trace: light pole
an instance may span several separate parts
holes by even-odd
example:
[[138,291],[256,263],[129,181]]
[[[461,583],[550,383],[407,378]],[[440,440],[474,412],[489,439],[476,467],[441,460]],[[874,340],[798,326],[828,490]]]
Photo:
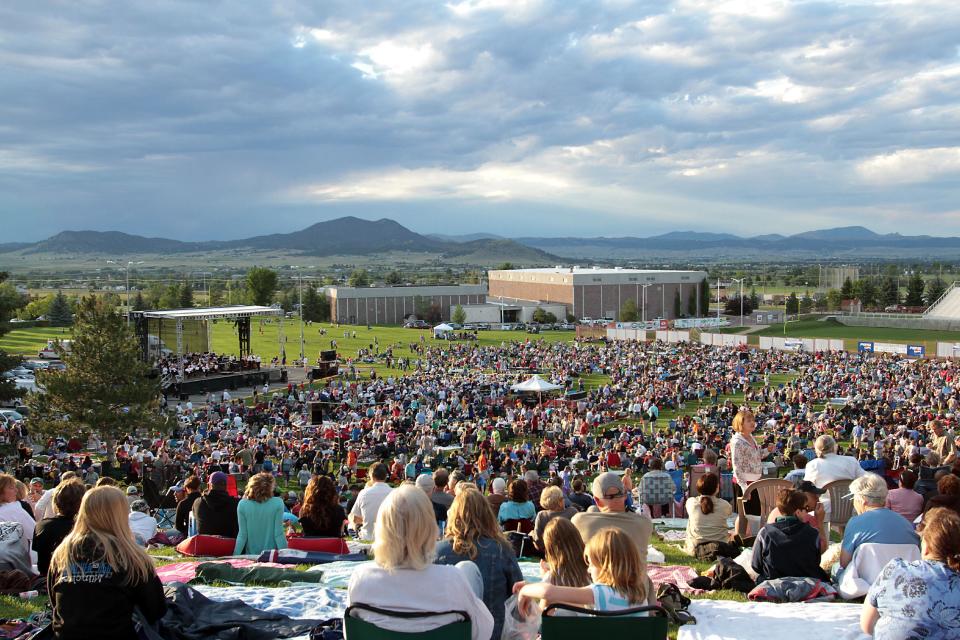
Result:
[[[143,261],[127,261],[125,267],[126,277],[125,275],[126,285],[125,284],[126,292],[126,306],[127,324],[129,327],[130,321],[131,308],[130,301],[129,276],[130,266],[143,264]],[[106,262],[118,265],[122,265],[124,263],[112,260]]]
[[211,272],[207,272],[195,271],[190,274],[198,274],[202,276],[202,285],[205,296],[206,296],[207,306],[211,306],[210,301],[209,292],[207,288],[206,279],[206,275],[215,275]]
[[740,301],[740,325],[742,328],[744,324],[743,315],[743,285],[745,277],[739,278],[731,278],[731,280],[739,283],[740,287],[740,295],[739,293]]
[[291,268],[296,269],[298,274],[299,306],[300,328],[300,362],[305,366],[304,360],[305,356],[304,320],[303,311],[303,299],[302,282],[303,278],[302,271],[302,267],[294,264]]
[[[649,286],[653,286],[649,283],[641,285],[642,291],[642,322],[645,323],[646,321],[645,311],[646,297],[646,290]],[[646,328],[644,326],[644,331]]]

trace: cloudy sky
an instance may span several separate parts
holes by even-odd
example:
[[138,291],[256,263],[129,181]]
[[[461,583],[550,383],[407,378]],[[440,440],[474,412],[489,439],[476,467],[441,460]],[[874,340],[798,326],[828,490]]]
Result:
[[115,230],[183,239],[227,239],[292,230],[343,215],[393,218],[419,232],[467,233],[485,231],[506,235],[645,235],[683,228],[756,234],[859,224],[884,232],[960,235],[960,11],[957,0],[830,2],[790,2],[775,0],[584,1],[515,0],[259,2],[121,2],[74,0],[35,2],[0,3],[0,240],[38,240],[65,229]]

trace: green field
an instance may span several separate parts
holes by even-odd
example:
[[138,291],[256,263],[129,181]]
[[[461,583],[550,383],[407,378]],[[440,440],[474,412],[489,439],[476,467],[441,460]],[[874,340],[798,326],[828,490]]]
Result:
[[[449,343],[432,339],[432,331],[378,326],[368,329],[364,326],[346,325],[339,327],[326,323],[315,323],[304,327],[304,352],[311,361],[316,361],[319,351],[331,349],[331,340],[336,340],[338,353],[343,359],[356,358],[359,349],[372,347],[375,337],[382,352],[392,344],[395,357],[416,357],[408,349],[409,344],[419,342],[422,335],[427,345],[442,346]],[[0,349],[27,357],[35,357],[51,337],[70,337],[60,328],[30,328],[12,331],[0,340]],[[261,325],[255,318],[251,324],[251,351],[267,361],[281,353],[280,326],[276,320]],[[550,342],[568,342],[574,339],[574,331],[546,331],[540,334],[528,334],[522,331],[480,331],[478,344],[490,346],[512,341],[539,340]],[[231,323],[219,322],[213,325],[213,348],[216,353],[240,354],[235,326]],[[288,365],[300,356],[300,326],[297,320],[284,320],[283,332]],[[402,372],[381,365],[361,364],[360,369],[365,378],[373,367],[379,375]],[[320,328],[327,330],[327,335],[320,336]],[[350,337],[344,338],[344,331],[350,332]]]

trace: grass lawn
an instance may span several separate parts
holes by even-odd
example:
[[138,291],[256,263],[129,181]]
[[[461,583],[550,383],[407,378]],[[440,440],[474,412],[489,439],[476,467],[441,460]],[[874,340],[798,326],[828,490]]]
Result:
[[960,332],[929,330],[906,329],[879,327],[863,327],[847,326],[833,320],[822,321],[818,320],[802,320],[787,323],[786,335],[782,324],[773,325],[750,335],[751,342],[761,336],[777,336],[844,339],[846,350],[856,351],[857,340],[863,340],[917,344],[925,344],[929,353],[936,354],[936,341],[960,342]]

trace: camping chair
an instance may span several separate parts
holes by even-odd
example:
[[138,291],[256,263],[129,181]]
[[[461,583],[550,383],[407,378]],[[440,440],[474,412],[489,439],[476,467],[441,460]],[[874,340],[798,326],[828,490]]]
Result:
[[[670,505],[672,514],[675,514],[675,508],[676,504],[675,495],[677,487],[673,478],[668,475],[652,475],[648,473],[641,477],[639,487],[640,497],[641,503],[650,506],[652,515],[652,507],[657,506]],[[657,517],[665,517],[664,513]]]
[[748,516],[745,512],[745,503],[749,501],[755,492],[759,494],[761,507],[760,520],[760,528],[764,525],[770,513],[776,508],[777,497],[781,489],[794,489],[793,482],[782,479],[769,478],[756,481],[747,486],[742,497],[737,499],[737,533],[743,537],[746,532],[746,526]]
[[[462,611],[429,612],[393,611],[359,603],[348,606],[344,614],[344,624],[345,640],[470,640],[472,628],[470,619],[467,613]],[[452,622],[428,631],[414,632],[391,631],[377,626],[353,615],[358,610],[366,611],[398,619],[418,619],[450,615],[460,616],[462,620]]]
[[509,519],[502,522],[502,527],[516,554],[517,558],[525,557],[529,557],[531,553],[535,552],[535,546],[532,538],[529,534],[533,531],[534,527],[533,521],[528,519]]
[[172,493],[162,494],[156,484],[152,479],[145,477],[142,482],[143,488],[143,497],[150,508],[154,510],[161,509],[176,509],[177,503],[176,498]]
[[845,527],[854,514],[854,510],[852,497],[846,497],[849,492],[851,480],[835,480],[825,485],[823,489],[827,491],[826,495],[829,497],[830,504],[829,527],[837,530],[842,537]]
[[[613,611],[599,611],[563,604],[554,604],[547,607],[542,618],[541,640],[581,640],[588,637],[631,638],[631,640],[663,640],[667,639],[668,621],[666,610],[658,606],[645,606]],[[547,614],[557,610],[576,612],[577,616],[559,616]],[[637,617],[633,614],[648,612],[652,615],[646,617]]]

